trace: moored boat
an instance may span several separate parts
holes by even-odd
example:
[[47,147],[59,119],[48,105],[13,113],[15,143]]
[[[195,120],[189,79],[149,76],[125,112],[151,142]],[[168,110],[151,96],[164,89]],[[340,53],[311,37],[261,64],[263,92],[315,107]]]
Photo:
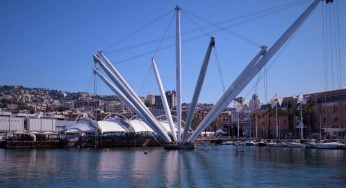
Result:
[[301,143],[299,142],[301,141],[295,140],[294,141],[288,142],[286,142],[284,146],[290,148],[300,148],[305,147],[305,145]]
[[256,146],[266,146],[267,142],[264,140],[260,140],[259,142],[258,140],[258,145]]
[[341,149],[345,147],[345,144],[338,142],[334,141],[330,142],[326,141],[323,141],[319,143],[316,143],[316,148],[321,149]]
[[267,146],[274,147],[282,147],[286,145],[285,143],[281,142],[276,142],[272,141],[268,143],[267,142]]
[[225,141],[220,143],[222,144],[220,145],[233,145],[235,143],[232,141]]
[[246,146],[253,146],[258,145],[258,143],[254,141],[250,140],[247,140],[245,143]]

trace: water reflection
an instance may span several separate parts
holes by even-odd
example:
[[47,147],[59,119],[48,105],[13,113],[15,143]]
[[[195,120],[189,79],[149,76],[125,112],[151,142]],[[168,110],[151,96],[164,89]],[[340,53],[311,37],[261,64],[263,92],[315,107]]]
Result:
[[346,184],[346,150],[338,150],[293,149],[261,147],[246,147],[244,152],[236,152],[233,146],[201,146],[193,151],[166,151],[161,148],[132,148],[101,150],[66,150],[62,149],[50,150],[8,150],[0,149],[0,187],[27,186],[33,184],[37,186],[84,186],[91,187],[96,186],[119,187],[236,187],[244,187],[267,186],[273,187],[292,186],[338,186]]

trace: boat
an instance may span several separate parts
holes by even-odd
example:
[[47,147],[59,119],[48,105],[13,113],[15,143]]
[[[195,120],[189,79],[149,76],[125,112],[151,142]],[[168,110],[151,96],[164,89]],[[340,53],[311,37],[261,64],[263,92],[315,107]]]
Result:
[[258,145],[258,143],[254,141],[250,140],[246,140],[248,141],[245,141],[245,145],[248,146],[253,146]]
[[305,145],[305,148],[316,148],[317,143],[315,139],[311,139],[313,140],[309,140]]
[[262,140],[258,141],[257,147],[258,146],[266,146],[267,142],[265,140]]
[[265,145],[272,147],[282,147],[286,145],[286,143],[280,142],[276,142],[272,141],[268,143]]
[[220,145],[233,145],[235,143],[232,141],[225,141],[220,143],[222,144]]
[[345,147],[345,144],[335,141],[321,141],[323,142],[316,143],[316,148],[321,149],[341,149]]
[[232,144],[235,146],[244,146],[247,144],[245,142],[241,141],[237,141]]
[[293,148],[300,148],[305,147],[305,145],[299,142],[301,141],[297,140],[293,140],[295,141],[287,142],[285,143],[284,147]]

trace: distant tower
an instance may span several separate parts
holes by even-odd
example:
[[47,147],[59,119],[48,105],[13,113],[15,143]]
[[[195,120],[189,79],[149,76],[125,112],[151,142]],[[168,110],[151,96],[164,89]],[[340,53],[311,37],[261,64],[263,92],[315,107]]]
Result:
[[164,94],[166,94],[166,96],[169,106],[172,110],[173,107],[174,109],[176,105],[176,92],[174,91],[168,91]]

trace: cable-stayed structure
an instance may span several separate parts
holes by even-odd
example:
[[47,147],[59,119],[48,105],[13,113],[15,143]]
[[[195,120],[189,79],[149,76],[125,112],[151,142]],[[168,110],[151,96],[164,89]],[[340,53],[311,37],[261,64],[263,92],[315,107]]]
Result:
[[[260,48],[258,52],[218,100],[206,116],[192,133],[189,134],[189,131],[195,109],[208,67],[209,60],[215,43],[215,38],[211,36],[207,49],[199,74],[190,106],[187,116],[185,127],[181,126],[182,118],[181,99],[182,93],[181,89],[182,85],[182,76],[181,72],[182,66],[181,45],[182,41],[180,27],[180,14],[181,8],[178,6],[175,8],[176,12],[176,90],[177,94],[176,109],[177,122],[176,120],[177,132],[174,131],[172,118],[164,94],[164,89],[160,75],[154,59],[152,59],[152,64],[157,81],[164,107],[166,117],[170,125],[171,135],[169,135],[167,131],[163,129],[160,123],[143,103],[138,96],[105,55],[102,51],[94,55],[94,61],[100,66],[110,79],[107,79],[98,69],[93,70],[113,91],[117,95],[138,115],[167,143],[173,143],[182,146],[185,144],[193,144],[195,140],[217,117],[238,95],[262,69],[278,52],[299,28],[315,9],[322,0],[314,0],[306,9],[290,26],[278,39],[270,48],[263,45],[255,45]],[[227,31],[232,34],[227,28],[217,25],[211,25],[218,29]],[[153,52],[155,53],[161,49],[157,49]],[[332,1],[325,0],[328,3]],[[253,43],[249,39],[248,42]],[[183,134],[181,131],[183,127]],[[239,37],[244,38],[239,35]]]

